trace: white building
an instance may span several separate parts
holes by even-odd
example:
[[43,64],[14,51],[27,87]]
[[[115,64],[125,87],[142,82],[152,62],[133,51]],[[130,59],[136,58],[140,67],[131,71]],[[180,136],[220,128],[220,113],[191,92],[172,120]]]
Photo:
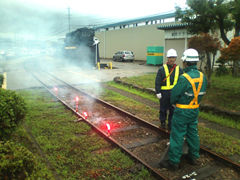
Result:
[[175,13],[169,13],[167,14],[162,14],[154,16],[115,23],[99,27],[97,27],[95,35],[101,42],[99,47],[100,57],[103,58],[112,58],[114,53],[120,50],[129,50],[134,52],[136,60],[146,61],[147,53],[147,46],[164,46],[164,52],[171,48],[177,49],[179,56],[177,61],[180,61],[180,58],[183,52],[187,47],[187,40],[191,37],[187,32],[186,25],[180,23],[175,21]]

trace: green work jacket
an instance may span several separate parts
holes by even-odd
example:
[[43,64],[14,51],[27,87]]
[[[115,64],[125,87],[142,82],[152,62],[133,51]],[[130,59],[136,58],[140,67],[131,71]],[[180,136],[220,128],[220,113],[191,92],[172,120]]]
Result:
[[[193,100],[194,96],[192,85],[190,83],[183,75],[181,75],[177,83],[172,90],[171,95],[170,103],[175,105],[176,104],[185,104],[187,105]],[[179,116],[183,116],[187,118],[197,118],[199,112],[199,108],[191,109],[184,109],[176,107],[174,113],[178,114]],[[197,78],[199,78],[200,74],[201,73],[197,70],[197,66],[195,65],[191,66],[190,66],[184,69],[184,72],[188,74],[192,79]],[[206,93],[207,83],[206,77],[203,74],[203,81],[202,86],[200,92],[198,96],[198,102],[199,104],[202,99],[203,95]],[[196,88],[198,88],[198,84],[200,83],[195,83]]]

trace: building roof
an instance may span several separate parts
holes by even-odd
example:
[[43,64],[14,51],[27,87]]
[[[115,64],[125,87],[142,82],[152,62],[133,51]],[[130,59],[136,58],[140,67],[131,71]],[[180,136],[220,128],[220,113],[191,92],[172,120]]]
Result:
[[141,18],[134,19],[130,20],[124,21],[119,22],[105,25],[96,27],[95,29],[99,29],[113,27],[124,25],[139,23],[144,22],[157,20],[171,18],[175,17],[175,12],[171,13],[169,13],[161,14],[153,16],[149,16]]
[[159,25],[157,28],[157,29],[162,30],[177,29],[182,29],[187,27],[189,25],[186,23],[170,23],[172,24],[167,24]]

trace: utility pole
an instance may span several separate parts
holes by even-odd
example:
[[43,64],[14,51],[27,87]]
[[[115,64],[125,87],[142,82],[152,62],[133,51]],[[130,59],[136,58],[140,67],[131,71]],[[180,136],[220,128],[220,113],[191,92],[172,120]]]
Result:
[[70,7],[68,7],[68,19],[69,31],[70,33]]

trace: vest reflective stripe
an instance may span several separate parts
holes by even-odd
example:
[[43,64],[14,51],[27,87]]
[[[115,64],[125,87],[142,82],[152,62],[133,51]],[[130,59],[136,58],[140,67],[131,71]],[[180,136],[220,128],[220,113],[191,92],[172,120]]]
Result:
[[[186,78],[190,83],[192,85],[194,96],[193,100],[188,105],[182,104],[176,104],[176,107],[184,109],[195,109],[199,107],[198,100],[198,96],[200,92],[202,86],[203,80],[203,74],[204,73],[200,72],[200,76],[201,77],[192,79],[188,74],[184,73],[183,76],[186,77]],[[195,84],[195,83],[199,82],[197,83],[199,83],[198,88],[197,90]]]
[[[176,66],[175,70],[175,74],[174,81],[172,85],[170,83],[170,75],[166,80],[166,86],[161,86],[161,89],[164,90],[171,90],[176,84],[178,80],[179,74],[179,66]],[[164,68],[166,78],[169,74],[169,71],[167,66],[165,63],[163,66]]]

